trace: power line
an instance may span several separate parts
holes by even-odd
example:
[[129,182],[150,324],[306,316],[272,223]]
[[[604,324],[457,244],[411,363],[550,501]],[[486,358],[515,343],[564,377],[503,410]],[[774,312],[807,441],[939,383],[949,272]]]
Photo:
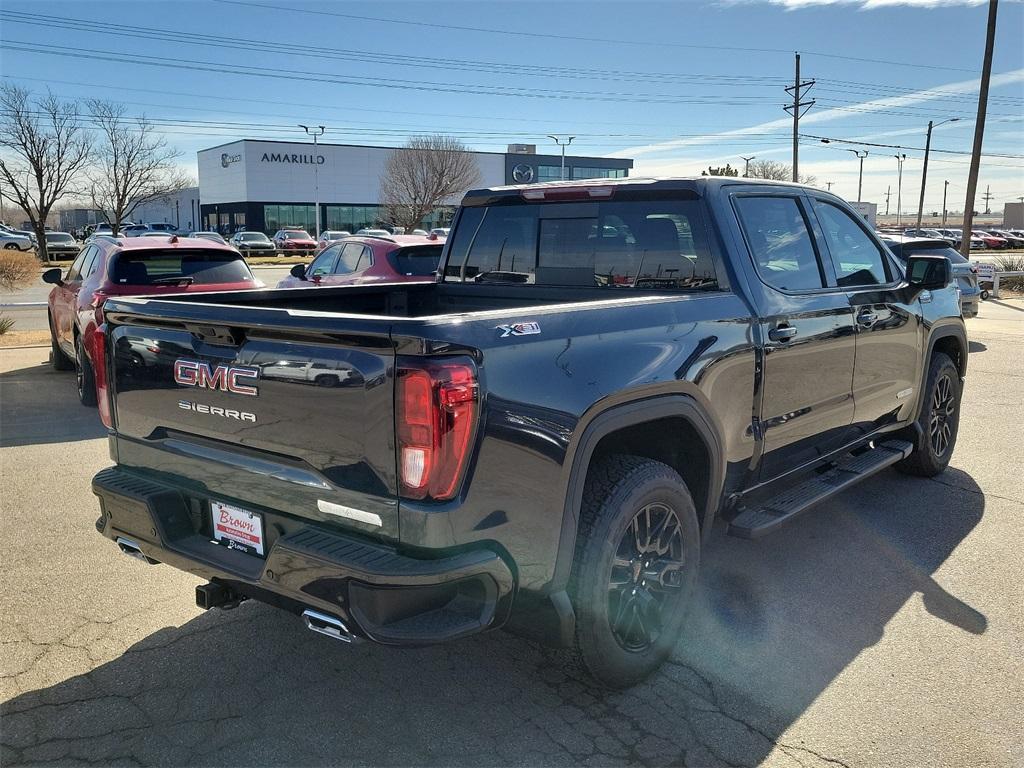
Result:
[[[499,29],[442,23],[436,23],[379,17],[322,10],[316,10],[249,2],[242,0],[213,0],[218,3],[259,8],[265,10],[276,10],[390,24],[423,27],[442,30],[494,34],[544,39],[651,47],[660,47],[782,54],[792,54],[790,49],[763,48],[662,42],[648,40],[633,40],[622,38],[605,38]],[[804,51],[812,55],[833,59],[919,68],[968,72],[978,74],[973,70],[929,64],[921,64],[851,56],[815,51]]]
[[559,77],[582,79],[664,82],[671,83],[712,83],[717,86],[756,87],[775,87],[783,82],[781,78],[750,75],[729,75],[627,71],[564,67],[560,66],[418,56],[340,49],[310,51],[299,49],[280,48],[276,41],[252,39],[236,42],[216,36],[171,29],[141,30],[131,26],[78,18],[49,16],[9,10],[0,10],[6,21],[34,26],[55,27],[81,32],[160,41],[241,50],[248,53],[261,46],[273,47],[276,54],[332,60],[354,61],[417,68],[437,68],[461,71],[472,71],[545,77]]
[[109,61],[181,70],[188,70],[309,82],[313,78],[316,82],[340,85],[386,87],[405,90],[528,98],[567,100],[678,104],[713,104],[717,106],[749,106],[750,102],[763,100],[758,97],[725,97],[713,96],[683,97],[666,94],[574,91],[505,86],[462,85],[451,83],[403,80],[390,78],[353,76],[341,77],[322,72],[273,68],[195,60],[186,63],[178,59],[140,54],[122,54],[118,56],[87,52],[71,47],[7,40],[0,47],[10,50],[65,57]]

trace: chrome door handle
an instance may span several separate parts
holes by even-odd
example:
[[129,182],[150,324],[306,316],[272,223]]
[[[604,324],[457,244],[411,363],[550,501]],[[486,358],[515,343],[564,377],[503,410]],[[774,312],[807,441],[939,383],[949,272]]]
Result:
[[870,328],[872,326],[877,322],[878,318],[877,314],[869,311],[861,312],[857,317],[857,321],[859,325]]
[[768,336],[771,341],[782,342],[788,341],[795,337],[798,333],[797,328],[790,326],[779,326],[768,331]]

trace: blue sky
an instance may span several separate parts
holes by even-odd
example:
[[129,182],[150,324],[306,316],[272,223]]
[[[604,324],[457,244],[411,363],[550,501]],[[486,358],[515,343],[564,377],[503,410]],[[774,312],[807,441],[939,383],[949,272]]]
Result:
[[[694,174],[711,164],[741,164],[740,155],[790,162],[790,130],[781,107],[793,75],[793,51],[801,51],[803,77],[818,80],[809,96],[818,100],[802,124],[802,134],[907,146],[905,150],[867,146],[863,198],[882,204],[889,186],[895,211],[897,151],[904,152],[903,210],[915,210],[927,120],[961,119],[935,129],[932,154],[926,209],[940,209],[944,180],[949,180],[949,209],[963,207],[969,154],[972,138],[987,7],[978,3],[935,0],[725,0],[710,3],[574,2],[291,2],[287,0],[192,0],[188,2],[21,2],[5,0],[0,8],[0,70],[5,79],[72,98],[100,97],[125,103],[129,112],[161,120],[168,140],[182,151],[182,164],[194,171],[196,150],[242,137],[303,138],[295,123],[325,124],[329,141],[398,145],[411,133],[454,133],[475,149],[502,150],[508,142],[549,143],[546,133],[576,134],[575,153],[635,157],[637,174]],[[980,191],[991,185],[994,210],[1024,193],[1024,3],[1001,3]],[[801,169],[849,199],[856,199],[857,159],[840,144],[807,139],[801,144]]]

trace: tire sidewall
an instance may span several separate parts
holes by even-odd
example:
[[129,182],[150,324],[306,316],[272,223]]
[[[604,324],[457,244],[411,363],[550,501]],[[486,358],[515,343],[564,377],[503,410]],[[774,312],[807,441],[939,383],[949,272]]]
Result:
[[[668,467],[651,462],[625,478],[602,503],[600,514],[589,539],[580,554],[582,567],[577,580],[577,640],[583,663],[599,681],[614,687],[623,687],[634,684],[651,674],[671,653],[684,623],[696,584],[700,554],[700,534],[693,502],[680,477]],[[664,624],[657,641],[642,652],[625,651],[612,634],[608,612],[608,589],[614,556],[627,527],[637,512],[650,503],[662,503],[673,509],[680,520],[685,568],[675,610]]]
[[[917,449],[921,454],[921,459],[937,473],[941,472],[948,466],[955,448],[958,433],[962,392],[962,383],[958,370],[949,357],[942,353],[937,353],[933,358],[929,372],[922,410],[919,419],[922,432]],[[951,433],[948,447],[942,456],[937,456],[933,448],[930,436],[930,418],[935,387],[942,374],[948,375],[951,381],[955,405],[954,415],[951,422]]]
[[81,384],[78,392],[81,403],[86,406],[91,407],[97,404],[95,389],[95,379],[92,365],[85,352],[82,336],[79,336],[76,341],[76,368],[80,368],[81,378]]

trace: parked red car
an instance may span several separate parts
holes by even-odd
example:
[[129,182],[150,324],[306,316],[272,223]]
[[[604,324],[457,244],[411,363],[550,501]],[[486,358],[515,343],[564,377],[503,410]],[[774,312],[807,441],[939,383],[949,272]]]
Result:
[[1007,248],[1009,244],[1005,238],[992,234],[989,232],[978,230],[973,230],[972,234],[982,239],[986,248],[993,249],[998,249]]
[[97,402],[94,339],[103,337],[93,332],[103,323],[103,302],[110,296],[162,294],[219,290],[238,290],[264,287],[254,277],[241,254],[230,246],[205,239],[161,235],[131,238],[97,237],[83,249],[65,275],[57,267],[43,273],[42,280],[55,286],[48,296],[48,315],[52,349],[50,362],[58,370],[76,370],[79,396],[84,405],[95,406]]
[[399,282],[430,281],[437,270],[444,242],[435,237],[410,235],[396,235],[387,237],[361,236],[345,238],[324,249],[308,266],[299,264],[292,268],[291,275],[278,283],[278,288],[286,288],[381,282]]
[[297,252],[303,254],[311,254],[317,249],[317,242],[304,230],[283,229],[276,232],[273,238],[274,243],[279,252]]

